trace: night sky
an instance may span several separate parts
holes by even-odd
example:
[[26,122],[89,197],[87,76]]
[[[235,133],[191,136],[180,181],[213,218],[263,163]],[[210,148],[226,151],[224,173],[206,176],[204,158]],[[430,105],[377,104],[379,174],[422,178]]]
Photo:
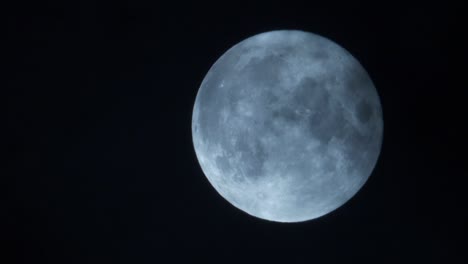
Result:
[[[350,263],[466,263],[467,214],[465,180],[467,176],[466,81],[466,45],[462,40],[467,31],[462,25],[463,9],[447,2],[397,5],[376,1],[372,4],[349,1],[344,3],[295,2],[239,3],[235,1],[202,4],[198,2],[165,4],[155,1],[117,1],[85,3],[85,1],[35,1],[20,3],[3,9],[7,23],[5,56],[2,60],[6,82],[6,135],[3,139],[7,154],[7,170],[2,175],[6,192],[1,239],[8,245],[0,250],[0,263],[250,263]],[[219,195],[204,176],[196,158],[191,139],[191,115],[196,93],[209,67],[231,46],[252,35],[276,29],[299,29],[325,36],[347,49],[367,70],[380,95],[384,117],[384,137],[381,155],[372,175],[360,192],[341,208],[319,219],[295,224],[280,224],[255,218],[235,208]]]

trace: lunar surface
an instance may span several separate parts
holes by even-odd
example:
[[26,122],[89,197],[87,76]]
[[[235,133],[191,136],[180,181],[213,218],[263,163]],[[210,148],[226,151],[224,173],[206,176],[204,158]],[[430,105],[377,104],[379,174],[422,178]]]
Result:
[[192,133],[195,152],[202,169],[211,184],[223,198],[239,209],[258,218],[279,222],[301,222],[322,216],[340,207],[358,192],[372,173],[380,152],[383,134],[382,112],[379,97],[372,81],[360,63],[346,50],[330,40],[315,34],[292,30],[264,32],[244,40],[232,47],[215,62],[205,77],[197,94],[192,117]]

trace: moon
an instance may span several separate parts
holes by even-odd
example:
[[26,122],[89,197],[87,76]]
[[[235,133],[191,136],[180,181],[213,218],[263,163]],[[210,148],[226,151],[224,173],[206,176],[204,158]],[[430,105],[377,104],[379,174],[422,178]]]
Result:
[[207,179],[219,194],[237,208],[255,217],[276,222],[301,222],[317,218],[329,213],[343,205],[361,189],[373,171],[380,153],[383,135],[383,121],[380,101],[376,88],[363,66],[346,50],[332,41],[316,34],[295,30],[279,30],[262,33],[248,38],[235,45],[222,55],[209,70],[202,82],[196,97],[192,117],[192,137],[196,156]]

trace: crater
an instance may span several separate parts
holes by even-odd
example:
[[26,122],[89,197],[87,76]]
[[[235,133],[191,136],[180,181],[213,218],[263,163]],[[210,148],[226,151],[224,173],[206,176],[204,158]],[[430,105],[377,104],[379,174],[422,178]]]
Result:
[[261,143],[259,139],[253,138],[244,134],[240,134],[242,135],[238,135],[236,143],[233,147],[234,151],[240,154],[240,158],[235,160],[234,164],[230,165],[237,167],[238,170],[241,171],[244,176],[254,179],[263,176],[263,169],[264,163],[267,158],[267,153]]
[[266,197],[265,193],[261,192],[257,192],[256,194],[257,198],[261,199],[265,199]]

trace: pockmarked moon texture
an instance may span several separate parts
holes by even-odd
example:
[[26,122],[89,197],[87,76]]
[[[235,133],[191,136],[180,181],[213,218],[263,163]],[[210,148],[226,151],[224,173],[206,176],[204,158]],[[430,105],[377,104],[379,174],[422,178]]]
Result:
[[231,48],[216,61],[205,77],[197,94],[192,117],[192,135],[196,155],[204,173],[217,192],[234,206],[255,217],[278,222],[301,222],[322,216],[340,207],[358,192],[372,173],[380,152],[383,135],[382,111],[378,94],[368,74],[358,61],[346,50],[330,40],[315,34],[293,30],[281,30],[263,33],[247,38]]

